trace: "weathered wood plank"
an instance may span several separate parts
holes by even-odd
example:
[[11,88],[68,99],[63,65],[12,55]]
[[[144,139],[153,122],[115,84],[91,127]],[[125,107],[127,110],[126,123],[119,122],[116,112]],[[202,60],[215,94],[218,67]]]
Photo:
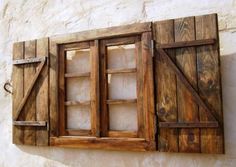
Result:
[[125,36],[137,34],[141,34],[142,32],[151,31],[151,22],[146,22],[148,23],[136,23],[124,26],[120,26],[107,28],[102,29],[85,31],[81,32],[68,34],[60,35],[55,36],[50,38],[50,39],[56,43],[60,44],[65,43],[79,42],[84,41],[96,39],[100,39],[109,37],[109,38],[117,36]]
[[[220,70],[220,64],[218,40],[218,28],[217,17],[216,13],[211,15],[199,16],[195,18],[196,22],[196,39],[201,40],[203,39],[216,38],[218,42],[214,45],[202,46],[197,48],[197,61],[198,67],[197,65],[198,75],[198,87],[201,91],[206,93],[204,95],[200,93],[201,96],[206,99],[214,109],[219,117],[221,122],[223,122],[222,106],[221,95]],[[218,129],[201,129],[201,152],[206,153],[224,153],[224,148],[223,127]],[[207,116],[203,108],[200,108],[200,121],[211,121],[212,119]]]
[[[49,115],[48,107],[49,105],[48,100],[48,62],[46,62],[47,64],[45,64],[40,74],[36,84],[36,93],[37,91],[36,98],[36,120],[39,121],[48,121],[49,119],[48,113]],[[49,44],[48,38],[37,39],[37,48],[36,53],[37,57],[35,57],[41,59],[41,55],[43,55],[46,57],[41,61],[46,61],[46,58],[48,58],[48,54]],[[36,129],[36,145],[41,146],[47,146],[49,141],[48,128],[46,127],[41,127]],[[39,66],[38,65],[37,70],[41,70],[41,66]]]
[[135,49],[136,67],[137,70],[136,75],[137,81],[136,85],[137,99],[137,110],[138,128],[138,137],[143,138],[145,137],[145,118],[143,110],[143,79],[144,81],[143,75],[143,71],[142,66],[143,68],[142,61],[142,44],[140,38],[140,37],[136,39],[135,45]]
[[159,43],[158,48],[167,49],[179,48],[188,47],[196,46],[205,45],[211,45],[215,43],[216,41],[216,39],[205,39],[201,40],[195,40],[191,41],[175,42],[167,44],[160,44]]
[[[150,142],[150,143],[155,142],[156,123],[156,119],[154,101],[154,88],[153,69],[153,61],[152,56],[153,50],[151,42],[152,38],[152,32],[144,32],[141,37],[142,43],[142,53],[143,81],[143,111],[146,117],[145,119],[146,123],[146,135],[145,133],[146,140]],[[154,148],[156,147],[151,144],[150,145],[150,149],[156,149]]]
[[[36,92],[32,85],[32,81],[34,78],[36,70],[35,65],[29,64],[31,65],[24,65],[24,88],[25,86],[24,93],[24,97],[26,97],[28,96],[27,100],[25,103],[22,113],[25,121],[36,121],[36,100],[35,102],[36,96]],[[24,144],[27,145],[35,145],[36,137],[36,132],[34,127],[25,127],[24,130]],[[25,44],[25,58],[32,58],[36,57],[36,41],[34,40],[30,41],[26,41]],[[32,91],[28,91],[31,87]]]
[[[33,126],[42,127],[46,127],[47,123],[46,121],[13,121],[13,125],[18,126]],[[42,136],[40,137],[45,137],[43,136]]]
[[146,151],[150,150],[150,148],[149,143],[144,140],[146,139],[134,138],[112,138],[104,137],[100,138],[92,137],[85,137],[87,138],[81,137],[60,137],[56,138],[54,137],[50,139],[50,142],[52,146],[65,147],[69,147],[74,148],[78,147],[79,148],[90,148],[97,149],[116,150],[142,151]]
[[92,134],[91,130],[84,130],[70,129],[66,129],[66,135],[71,136],[91,136]]
[[[154,63],[155,67],[155,75],[154,73],[155,81],[155,89],[156,87],[155,93],[157,97],[156,100],[156,106],[158,118],[159,121],[177,122],[177,101],[176,78],[175,73],[171,70],[167,64],[158,60],[161,55],[156,54]],[[154,36],[157,44],[155,47],[158,48],[159,45],[169,44],[174,42],[174,20],[168,20],[166,21],[159,21],[154,23],[154,32],[155,32]],[[178,152],[178,129],[165,129],[159,128],[158,149],[159,151],[172,152]],[[174,61],[175,59],[175,54],[174,50],[168,50],[167,53],[171,56]]]
[[33,58],[21,59],[13,60],[13,65],[21,65],[25,64],[36,63],[44,61],[46,59],[46,55],[42,56],[41,56]]
[[[58,50],[56,43],[52,42],[50,38],[50,47],[49,52],[50,50],[49,59],[49,98],[50,104],[49,102],[50,118],[50,137],[53,137],[58,136],[58,129],[57,131],[58,125],[58,83],[58,76],[57,78],[58,71],[57,73],[58,67],[58,57],[57,48]],[[51,146],[51,141],[50,144]]]
[[[177,76],[177,87],[178,109],[178,122],[199,122],[198,113],[198,108],[197,104],[193,101],[193,96],[189,90],[185,86]],[[196,60],[195,47],[189,47],[187,48],[176,49],[176,60],[177,64],[182,71],[193,87],[197,88],[197,83]],[[200,152],[199,129],[196,128],[192,129],[191,128],[187,129],[182,128],[179,132],[179,152]],[[188,41],[195,40],[195,26],[194,17],[189,17],[187,18],[175,19],[175,42]]]
[[[163,49],[159,49],[157,50],[162,56],[162,61],[166,61],[170,68],[172,68],[175,73],[188,90],[192,93],[193,97],[193,99],[197,104],[205,109],[208,117],[216,121],[217,121],[221,126],[222,122],[215,113],[216,113],[213,108],[209,105],[207,101],[203,101],[205,100],[201,97],[200,96],[197,91],[196,88],[194,88],[190,82],[189,82],[181,71],[179,67],[177,67],[175,63],[173,61],[167,54]],[[205,93],[203,91],[199,90],[199,92],[205,95]]]
[[58,63],[59,67],[58,69],[59,77],[59,83],[58,87],[59,91],[58,90],[59,96],[59,115],[59,135],[66,135],[66,130],[65,132],[67,121],[67,117],[65,105],[64,103],[67,98],[66,95],[65,84],[66,86],[64,75],[65,77],[66,67],[66,53],[64,49],[64,46],[60,46],[59,49],[59,53],[58,57],[59,61]]
[[124,37],[109,39],[109,43],[106,44],[106,46],[114,46],[121,45],[134,44],[137,40],[138,36],[132,36],[130,37]]
[[159,127],[164,128],[218,128],[219,126],[219,124],[215,121],[213,122],[205,122],[193,123],[195,122],[191,123],[192,122],[186,123],[182,123],[176,122],[178,123],[172,122],[159,122]]
[[99,60],[100,60],[99,64],[100,70],[100,78],[101,76],[100,83],[100,90],[103,90],[100,92],[101,98],[100,105],[102,113],[101,111],[101,114],[100,124],[101,126],[101,136],[107,136],[109,124],[109,114],[107,104],[106,102],[107,98],[108,91],[107,78],[106,70],[107,68],[107,53],[106,48],[105,41],[101,40],[100,45],[100,55]]
[[95,42],[90,42],[90,46],[91,52],[90,56],[91,74],[91,79],[90,83],[91,87],[90,89],[91,107],[91,127],[92,135],[95,136],[99,137],[100,135],[100,100],[99,77],[99,41],[97,40],[93,41]]
[[41,62],[35,75],[32,75],[33,79],[32,77],[32,80],[27,81],[31,83],[28,84],[28,87],[24,89],[25,91],[25,93],[23,94],[25,94],[18,107],[17,108],[17,109],[13,118],[15,120],[17,120],[19,116],[22,111],[23,107],[27,104],[26,103],[28,100],[31,94],[33,89],[35,86],[36,81],[37,81],[42,70],[45,64],[45,60],[44,62]]
[[[13,109],[12,107],[13,114],[13,118],[15,118],[17,114],[17,109],[24,95],[24,83],[23,79],[24,73],[23,66],[13,66],[12,78],[13,82]],[[13,48],[13,60],[18,59],[23,59],[24,57],[24,42],[17,42],[19,43],[14,43]],[[13,126],[13,143],[16,144],[23,144],[24,136],[23,130],[25,130],[21,127]],[[19,116],[19,120],[23,120],[23,116]]]
[[137,132],[135,131],[108,131],[108,136],[110,137],[114,137],[114,138],[118,137],[122,137],[125,138],[123,137],[132,138],[137,138]]

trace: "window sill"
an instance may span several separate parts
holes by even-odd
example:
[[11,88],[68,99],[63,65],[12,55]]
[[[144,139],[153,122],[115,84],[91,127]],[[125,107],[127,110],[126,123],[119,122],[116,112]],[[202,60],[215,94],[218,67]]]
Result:
[[63,147],[76,148],[83,148],[100,149],[111,150],[115,150],[144,151],[152,151],[156,150],[155,142],[146,141],[145,139],[141,138],[118,138],[104,137],[100,138],[94,137],[87,137],[67,136],[62,136],[58,137],[51,137],[50,140],[50,145],[53,146]]

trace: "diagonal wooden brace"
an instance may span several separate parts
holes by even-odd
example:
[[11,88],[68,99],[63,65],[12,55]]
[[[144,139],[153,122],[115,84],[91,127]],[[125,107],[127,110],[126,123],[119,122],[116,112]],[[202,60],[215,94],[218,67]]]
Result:
[[[218,116],[214,110],[208,103],[206,100],[204,103],[204,101],[199,95],[197,92],[197,91],[186,78],[179,68],[176,65],[167,53],[161,48],[160,48],[156,50],[158,51],[158,53],[163,57],[159,59],[166,61],[164,62],[166,62],[173,70],[182,82],[186,87],[192,94],[195,102],[205,110],[208,116],[212,118],[219,123],[219,124],[222,128],[222,123]],[[202,93],[204,92],[199,92]]]
[[43,68],[46,63],[47,58],[46,56],[43,60],[42,58],[41,64],[40,62],[39,68],[36,73],[30,85],[29,84],[29,88],[28,88],[24,97],[18,107],[16,111],[16,113],[13,117],[13,120],[16,121],[17,121],[18,118],[22,110],[25,105],[25,103],[26,103],[29,96],[39,76]]

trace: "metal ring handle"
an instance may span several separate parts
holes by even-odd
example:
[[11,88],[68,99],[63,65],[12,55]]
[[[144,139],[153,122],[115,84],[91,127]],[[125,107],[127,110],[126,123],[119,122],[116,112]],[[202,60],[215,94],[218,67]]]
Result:
[[8,80],[4,85],[4,89],[7,93],[12,94],[13,94],[12,90],[9,90],[9,87],[13,88],[12,87],[12,86],[10,82]]

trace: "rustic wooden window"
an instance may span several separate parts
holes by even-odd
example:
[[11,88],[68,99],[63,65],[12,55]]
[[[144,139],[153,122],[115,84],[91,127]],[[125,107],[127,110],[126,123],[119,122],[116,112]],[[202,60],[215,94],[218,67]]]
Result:
[[50,42],[50,51],[56,60],[55,67],[51,67],[52,70],[57,69],[53,77],[58,78],[58,84],[54,80],[50,80],[51,84],[54,88],[56,93],[51,101],[55,100],[58,105],[52,105],[58,109],[51,110],[50,114],[55,111],[55,116],[51,117],[51,127],[50,144],[57,146],[65,146],[98,148],[103,147],[110,149],[149,150],[154,150],[156,145],[155,143],[154,112],[154,97],[152,68],[152,51],[151,42],[152,38],[151,23],[145,23],[132,26],[128,26],[108,29],[100,32],[94,31],[83,32],[74,36],[67,36],[51,38]]
[[224,153],[223,120],[221,93],[219,48],[217,18],[216,14],[191,17],[160,21],[149,23],[141,23],[118,27],[81,32],[22,42],[15,43],[13,49],[13,143],[18,144],[46,146],[46,145],[68,147],[113,149],[118,150],[135,150],[139,151],[152,150],[175,152]]

